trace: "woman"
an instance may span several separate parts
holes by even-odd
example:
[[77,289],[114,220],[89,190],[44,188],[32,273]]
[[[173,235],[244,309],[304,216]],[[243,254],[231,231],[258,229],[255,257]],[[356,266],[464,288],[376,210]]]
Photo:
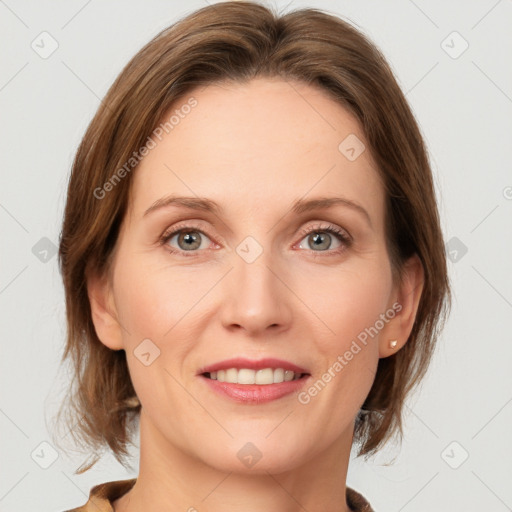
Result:
[[403,400],[425,373],[450,299],[443,243],[430,167],[418,125],[383,56],[360,32],[335,16],[308,8],[280,16],[256,2],[224,2],[198,10],[159,34],[132,59],[110,89],[78,148],[69,184],[59,255],[66,296],[68,336],[65,354],[74,364],[75,380],[66,410],[73,435],[92,448],[94,460],[77,471],[82,474],[99,459],[99,451],[107,445],[123,464],[138,421],[140,425],[140,465],[138,478],[95,485],[86,504],[74,511],[207,510],[313,510],[372,511],[363,495],[345,485],[352,443],[359,445],[358,455],[372,455],[395,434],[400,435]]

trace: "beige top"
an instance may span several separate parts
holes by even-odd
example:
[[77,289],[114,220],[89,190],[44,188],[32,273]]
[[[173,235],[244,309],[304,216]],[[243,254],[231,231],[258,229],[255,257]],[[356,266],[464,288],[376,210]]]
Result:
[[[91,489],[87,503],[82,506],[64,512],[114,512],[112,502],[119,498],[131,489],[136,482],[136,478],[132,479],[113,481],[96,485]],[[347,487],[347,503],[351,511],[356,512],[374,512],[370,505],[363,496],[351,488]]]

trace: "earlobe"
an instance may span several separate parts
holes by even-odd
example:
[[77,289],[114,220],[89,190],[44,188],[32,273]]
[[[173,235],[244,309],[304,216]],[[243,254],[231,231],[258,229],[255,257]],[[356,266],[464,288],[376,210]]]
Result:
[[120,350],[124,348],[122,341],[122,336],[121,327],[117,318],[117,314],[112,296],[111,284],[110,284],[107,276],[99,276],[95,274],[87,277],[87,288],[91,311],[92,318],[98,338],[104,345],[113,350]]
[[419,257],[415,254],[405,263],[402,272],[402,278],[396,292],[398,306],[394,309],[398,312],[395,316],[389,323],[381,334],[379,345],[379,357],[387,357],[394,354],[404,346],[410,336],[416,317],[420,300],[424,285],[424,269]]

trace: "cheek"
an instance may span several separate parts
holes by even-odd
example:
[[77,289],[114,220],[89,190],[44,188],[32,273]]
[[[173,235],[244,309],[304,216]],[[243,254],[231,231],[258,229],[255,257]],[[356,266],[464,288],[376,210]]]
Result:
[[186,316],[193,317],[194,311],[193,307],[211,286],[206,283],[203,291],[200,280],[191,278],[189,273],[180,268],[173,269],[157,267],[141,258],[139,265],[135,259],[124,264],[120,260],[118,268],[116,292],[117,297],[116,304],[120,317],[124,319],[126,329],[130,334],[134,341],[145,338],[153,338],[160,341]]
[[[322,293],[315,292],[311,300],[315,311],[322,320],[329,330],[330,349],[344,350],[350,345],[351,341],[356,338],[367,329],[371,328],[387,310],[392,289],[391,270],[385,265],[371,263],[360,269],[342,270],[338,272],[330,272],[329,277],[324,280],[326,284],[322,288]],[[364,334],[360,337],[364,338]]]
[[321,359],[322,363],[317,369],[316,377],[299,397],[301,403],[319,410],[323,409],[330,411],[327,416],[319,416],[318,423],[327,432],[337,432],[340,425],[344,425],[348,418],[352,418],[365,400],[372,386],[379,358],[378,338],[381,333],[374,330],[376,324],[380,325],[381,315],[387,311],[392,286],[391,273],[387,271],[385,266],[375,265],[367,265],[364,272],[340,272],[337,278],[331,278],[324,294],[315,294],[316,311],[330,330],[326,336],[317,336],[316,350],[322,355]]

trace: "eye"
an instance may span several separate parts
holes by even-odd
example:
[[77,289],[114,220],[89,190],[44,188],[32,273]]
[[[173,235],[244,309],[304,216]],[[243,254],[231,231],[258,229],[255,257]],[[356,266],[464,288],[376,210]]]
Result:
[[[166,248],[172,253],[179,253],[185,256],[194,256],[198,249],[207,249],[208,244],[203,244],[205,239],[210,240],[208,236],[201,230],[195,226],[191,225],[180,227],[175,227],[171,232],[165,232],[160,241],[161,245],[166,245]],[[174,237],[176,240],[177,248],[170,245]],[[188,252],[191,254],[186,254]]]
[[[299,248],[303,249],[302,244],[303,240],[307,239],[307,249],[312,252],[313,256],[321,256],[317,253],[327,253],[326,256],[336,255],[346,250],[351,246],[352,242],[350,235],[342,229],[331,224],[327,225],[318,224],[302,230],[301,234],[302,238],[299,244]],[[160,244],[165,246],[170,253],[182,255],[186,257],[196,256],[200,250],[204,250],[208,248],[208,244],[204,240],[212,240],[197,226],[189,224],[175,226],[172,230],[164,232],[160,240]],[[338,243],[338,247],[331,248],[333,237]],[[170,245],[174,238],[178,247]]]
[[[333,225],[330,224],[325,226],[321,225],[310,226],[301,233],[304,237],[301,242],[306,239],[307,248],[315,252],[327,252],[331,255],[334,254],[338,254],[350,247],[352,241],[350,236],[343,230]],[[333,236],[340,244],[332,250],[328,250],[332,247]],[[299,247],[303,244],[301,243]]]

